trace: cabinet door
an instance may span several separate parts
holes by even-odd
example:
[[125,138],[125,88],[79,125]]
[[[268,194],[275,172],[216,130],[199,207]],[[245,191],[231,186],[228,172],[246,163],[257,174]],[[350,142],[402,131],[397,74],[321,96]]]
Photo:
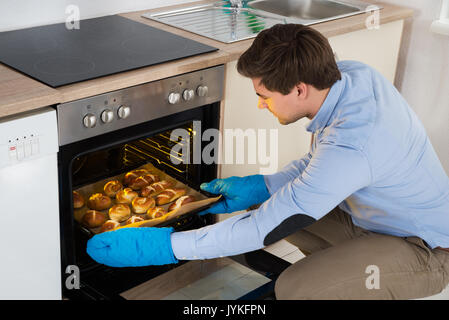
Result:
[[[222,163],[218,174],[223,178],[234,176],[243,176],[260,173],[264,174],[273,173],[277,171],[294,159],[302,157],[308,150],[310,143],[310,134],[305,130],[305,126],[311,120],[302,119],[293,124],[281,125],[276,118],[266,109],[261,110],[257,108],[258,99],[251,80],[240,75],[236,69],[236,61],[226,64],[226,78],[221,131],[223,139],[222,149]],[[237,149],[238,139],[234,136],[240,136],[245,135],[245,143],[243,149],[244,154]],[[237,155],[244,159],[242,164],[237,163]],[[232,150],[232,159],[230,159],[230,150]],[[224,163],[226,157],[228,155],[228,162]]]
[[336,55],[339,60],[356,60],[367,64],[373,67],[377,70],[393,83],[394,82],[403,26],[403,20],[396,21],[380,25],[378,29],[365,29],[352,32],[332,37],[328,39]]

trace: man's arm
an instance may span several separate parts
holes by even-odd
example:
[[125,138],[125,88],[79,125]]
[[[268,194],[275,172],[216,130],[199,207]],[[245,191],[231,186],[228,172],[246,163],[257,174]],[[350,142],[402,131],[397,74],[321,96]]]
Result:
[[244,213],[230,218],[216,224],[195,230],[180,232],[176,232],[171,235],[172,248],[176,258],[183,260],[203,259],[234,255],[258,249],[271,244],[311,224],[325,215],[351,194],[369,184],[371,180],[371,173],[368,161],[362,152],[347,146],[338,146],[330,144],[322,144],[317,147],[313,156],[301,174],[286,184],[277,191],[256,210]]
[[291,162],[287,165],[280,171],[274,174],[268,175],[264,175],[264,180],[267,188],[270,194],[272,195],[278,191],[282,187],[302,174],[305,169],[309,163],[312,156],[309,152],[300,159],[295,160]]

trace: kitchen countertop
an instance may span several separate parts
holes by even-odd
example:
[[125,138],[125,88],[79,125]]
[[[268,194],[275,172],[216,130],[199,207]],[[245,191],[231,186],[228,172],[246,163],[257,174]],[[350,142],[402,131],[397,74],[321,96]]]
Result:
[[[250,39],[228,44],[223,43],[141,17],[142,13],[170,10],[215,1],[198,1],[198,2],[121,14],[121,16],[150,25],[181,36],[218,48],[218,51],[178,60],[158,65],[138,69],[56,88],[52,88],[28,77],[0,63],[0,118],[19,113],[104,93],[164,78],[234,61],[249,47],[254,39]],[[369,14],[360,14],[354,16],[313,25],[311,26],[327,37],[331,37],[365,28],[365,21]],[[380,13],[380,23],[382,24],[411,17],[413,13],[413,9],[382,3],[375,3],[384,7]]]

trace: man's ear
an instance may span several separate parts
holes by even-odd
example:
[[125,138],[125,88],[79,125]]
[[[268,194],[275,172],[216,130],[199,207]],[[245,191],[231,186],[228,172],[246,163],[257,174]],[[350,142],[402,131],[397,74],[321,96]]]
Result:
[[300,82],[295,86],[298,98],[302,99],[302,100],[307,98],[309,91],[308,93],[308,88],[306,84],[302,82]]

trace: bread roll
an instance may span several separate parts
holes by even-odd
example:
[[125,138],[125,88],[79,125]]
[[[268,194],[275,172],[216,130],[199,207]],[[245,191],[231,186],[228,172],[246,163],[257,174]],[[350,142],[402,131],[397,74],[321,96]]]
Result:
[[134,190],[140,190],[144,187],[152,184],[153,183],[160,181],[160,179],[158,175],[150,174],[147,174],[140,176],[133,180],[128,186]]
[[119,191],[116,195],[116,201],[117,203],[130,204],[132,203],[132,200],[138,196],[138,193],[130,188],[126,188],[124,189]]
[[154,219],[162,216],[168,213],[166,211],[163,207],[153,207],[155,208],[150,208],[147,212],[147,217],[151,219]]
[[105,223],[107,219],[106,215],[103,213],[99,211],[93,210],[87,210],[85,214],[83,215],[82,219],[82,223],[85,225],[90,228],[95,228],[100,226]]
[[110,219],[118,222],[122,222],[128,219],[131,215],[131,210],[127,204],[124,204],[120,203],[113,206],[109,209],[109,215]]
[[83,207],[85,203],[84,197],[78,192],[77,191],[73,191],[73,207],[76,209]]
[[96,193],[91,195],[87,202],[87,206],[91,209],[101,211],[110,208],[112,204],[111,198],[101,193]]
[[125,175],[122,181],[124,185],[128,186],[130,184],[138,177],[149,173],[148,170],[144,169],[135,169],[137,170],[133,170],[125,174]]
[[166,204],[175,200],[182,196],[186,193],[186,189],[167,189],[163,191],[156,197],[156,203],[158,206]]
[[120,226],[120,223],[116,221],[112,220],[107,220],[101,227],[100,232],[103,232],[112,230]]
[[132,208],[135,213],[145,213],[147,212],[149,208],[151,208],[155,206],[155,201],[153,198],[141,197],[137,197],[132,200]]
[[179,198],[173,203],[169,206],[168,211],[172,211],[178,209],[182,206],[188,203],[193,202],[195,201],[195,197],[191,195],[187,195]]
[[128,219],[127,220],[125,224],[127,225],[130,224],[137,222],[143,221],[145,220],[141,217],[135,215],[133,216]]
[[112,198],[115,198],[116,194],[121,190],[123,189],[123,185],[118,180],[114,180],[106,183],[104,187],[104,191],[106,195]]
[[152,184],[141,189],[141,194],[143,197],[147,197],[156,195],[168,188],[170,188],[174,183],[170,181],[166,180],[161,180],[163,181],[156,182]]

